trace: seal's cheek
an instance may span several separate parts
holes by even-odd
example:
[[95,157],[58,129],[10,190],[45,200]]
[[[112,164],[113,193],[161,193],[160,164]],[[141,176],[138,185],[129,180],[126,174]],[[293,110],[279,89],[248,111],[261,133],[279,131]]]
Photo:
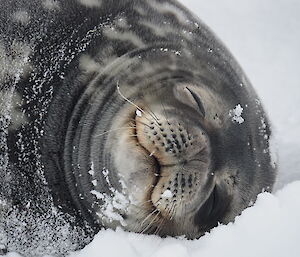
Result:
[[195,224],[199,227],[201,231],[207,231],[216,226],[220,222],[224,223],[223,220],[229,210],[231,201],[232,201],[232,197],[229,193],[227,187],[224,183],[220,183],[215,185],[210,195],[197,212],[194,219]]
[[157,174],[156,166],[154,158],[149,157],[149,153],[141,147],[132,139],[131,134],[127,132],[128,133],[120,133],[116,142],[115,146],[113,150],[114,161],[114,165],[117,170],[120,177],[125,183],[128,190],[131,196],[133,196],[135,201],[145,201],[145,199],[149,197],[149,194],[155,181],[155,174]]

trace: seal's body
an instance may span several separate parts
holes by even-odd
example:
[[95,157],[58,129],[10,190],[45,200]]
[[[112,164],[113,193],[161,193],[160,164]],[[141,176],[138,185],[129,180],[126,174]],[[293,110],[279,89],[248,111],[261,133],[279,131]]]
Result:
[[5,0],[1,7],[0,50],[2,55],[0,80],[1,84],[1,149],[2,175],[1,192],[3,218],[1,222],[5,223],[12,212],[25,211],[33,215],[49,212],[50,207],[63,214],[73,227],[81,227],[85,234],[92,235],[103,227],[114,228],[118,226],[130,231],[166,235],[185,235],[189,238],[197,238],[220,222],[228,223],[254,200],[262,190],[271,190],[275,177],[275,169],[272,165],[269,148],[270,130],[267,118],[251,85],[231,55],[207,27],[177,2],[160,0],[117,0],[11,1]]

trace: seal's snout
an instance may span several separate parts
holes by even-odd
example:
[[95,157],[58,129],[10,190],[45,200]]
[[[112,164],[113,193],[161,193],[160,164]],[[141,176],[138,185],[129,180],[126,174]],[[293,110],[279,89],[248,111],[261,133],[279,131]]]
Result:
[[148,151],[149,158],[155,158],[159,168],[159,174],[154,174],[158,176],[151,195],[151,200],[154,206],[161,214],[161,215],[169,220],[179,220],[190,212],[192,213],[196,211],[196,207],[204,200],[199,196],[203,187],[201,185],[207,182],[207,173],[209,166],[209,144],[206,134],[197,126],[187,123],[175,115],[171,118],[163,114],[153,113],[144,113],[136,118],[137,138],[141,146]]
[[184,160],[185,158],[185,153],[189,153],[188,152],[195,142],[195,138],[185,129],[183,127],[179,122],[159,119],[145,116],[137,119],[137,133],[138,139],[142,146],[149,151],[149,155],[155,157],[159,161],[160,165],[174,165]]
[[[208,140],[204,132],[199,128],[190,124],[185,124],[185,122],[176,118],[168,118],[164,115],[143,113],[145,114],[136,117],[136,132],[139,143],[149,152],[149,156],[155,157],[161,166],[168,166],[182,164],[191,161],[198,153],[208,151]],[[206,157],[203,161],[207,161]]]

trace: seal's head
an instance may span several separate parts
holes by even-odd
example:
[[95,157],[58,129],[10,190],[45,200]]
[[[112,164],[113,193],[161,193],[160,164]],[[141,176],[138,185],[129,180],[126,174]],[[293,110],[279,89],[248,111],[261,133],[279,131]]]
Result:
[[[195,73],[180,68],[178,61],[172,69],[173,54],[169,52],[167,57],[171,65],[164,64],[163,54],[159,53],[160,62],[155,61],[150,67],[145,65],[147,58],[141,63],[135,58],[122,57],[105,72],[101,74],[91,81],[74,108],[66,133],[64,151],[64,170],[68,188],[72,196],[72,200],[83,215],[92,219],[95,225],[114,228],[120,226],[129,231],[177,236],[184,235],[190,238],[197,238],[220,222],[228,223],[254,200],[262,189],[272,185],[274,177],[270,175],[270,157],[267,152],[261,157],[262,152],[268,150],[268,127],[260,134],[256,135],[253,131],[258,130],[261,123],[260,119],[264,114],[254,100],[246,95],[237,94],[225,84],[233,82],[225,79],[223,74],[214,73],[214,81],[205,80]],[[238,114],[233,109],[242,99],[250,109],[242,114],[244,118],[232,116]]]

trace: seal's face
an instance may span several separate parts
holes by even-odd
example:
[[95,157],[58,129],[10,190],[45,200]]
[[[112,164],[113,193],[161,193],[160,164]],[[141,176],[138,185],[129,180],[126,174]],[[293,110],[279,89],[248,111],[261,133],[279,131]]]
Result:
[[[146,91],[133,101],[129,100],[118,87],[118,95],[126,104],[113,121],[106,140],[104,158],[107,173],[118,174],[119,186],[113,185],[128,201],[122,210],[113,209],[113,211],[122,215],[118,223],[111,215],[107,215],[107,208],[102,206],[98,211],[98,216],[106,222],[106,226],[120,225],[131,231],[147,233],[155,233],[161,235],[185,235],[191,239],[199,236],[222,220],[227,214],[230,201],[229,191],[221,185],[211,166],[211,149],[209,136],[206,130],[207,123],[205,109],[196,87],[183,83],[162,89],[155,93]],[[105,136],[99,132],[98,137]]]
[[[49,164],[45,165],[48,181],[53,181],[54,198],[61,205],[62,199],[79,213],[97,229],[102,227],[113,228],[120,226],[129,231],[175,236],[184,235],[190,238],[197,238],[219,223],[228,223],[251,203],[262,189],[273,184],[273,175],[268,152],[268,141],[269,131],[265,124],[266,119],[261,108],[252,96],[253,92],[244,90],[230,73],[222,73],[203,64],[201,70],[191,59],[190,53],[177,54],[176,46],[166,48],[159,46],[153,46],[131,52],[117,58],[102,70],[87,79],[80,77],[75,87],[83,90],[74,102],[69,101],[69,114],[68,119],[63,120],[65,131],[62,137],[64,141],[63,146],[52,139],[57,137],[55,133],[62,120],[56,110],[61,102],[59,96],[66,100],[63,87],[52,103],[54,111],[51,110],[47,122],[44,153]],[[56,168],[58,175],[56,179],[51,178],[53,171],[52,167],[58,165],[53,152],[61,152],[63,167]],[[62,173],[66,182],[67,193],[56,185]],[[236,107],[243,105],[246,108],[242,118]]]

